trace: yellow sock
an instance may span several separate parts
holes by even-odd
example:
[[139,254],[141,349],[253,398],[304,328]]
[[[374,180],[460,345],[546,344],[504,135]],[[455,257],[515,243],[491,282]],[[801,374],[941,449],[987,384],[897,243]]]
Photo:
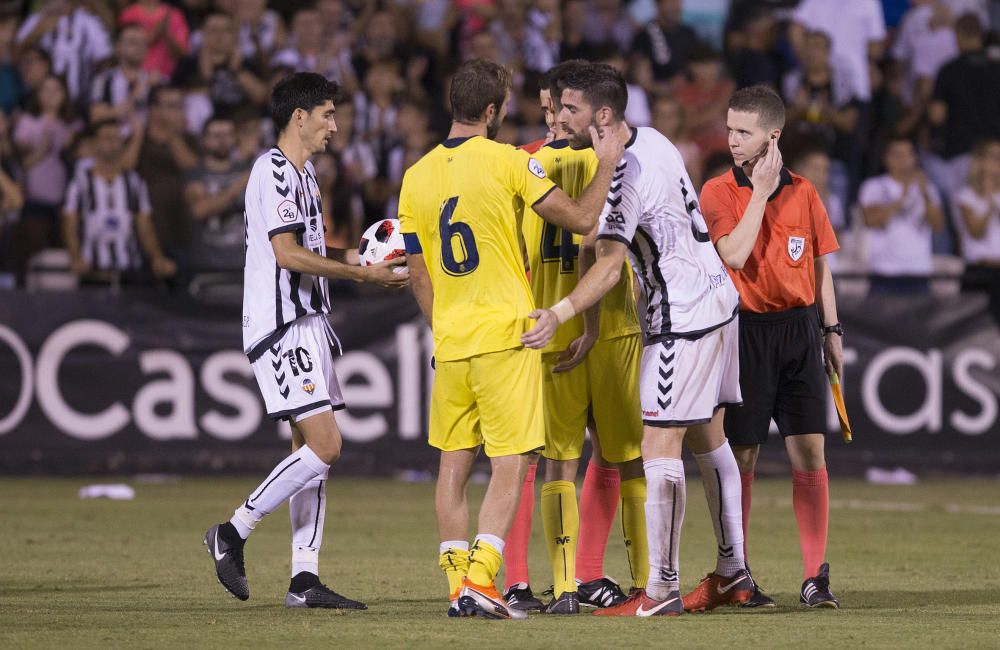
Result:
[[485,587],[493,585],[495,579],[502,565],[503,559],[502,552],[488,542],[477,538],[469,553],[468,580],[476,585]]
[[620,488],[621,502],[620,506],[621,520],[621,526],[634,588],[646,588],[649,574],[649,565],[645,510],[646,492],[646,479],[641,477],[621,482]]
[[575,592],[577,588],[575,580],[576,555],[580,523],[575,484],[569,481],[552,481],[544,484],[541,493],[541,508],[543,528],[554,577],[554,593],[556,597],[565,592]]
[[450,596],[454,596],[461,588],[463,579],[467,574],[469,570],[470,559],[470,552],[466,549],[458,547],[447,547],[440,552],[439,559],[439,565],[447,577]]

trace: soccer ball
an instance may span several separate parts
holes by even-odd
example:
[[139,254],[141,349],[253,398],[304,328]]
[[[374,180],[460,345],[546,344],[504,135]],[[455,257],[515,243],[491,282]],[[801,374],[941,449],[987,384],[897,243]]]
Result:
[[[359,246],[359,259],[361,266],[369,266],[383,261],[405,256],[405,246],[398,219],[385,219],[372,224],[363,234]],[[405,272],[405,266],[394,267],[394,272],[401,273]]]

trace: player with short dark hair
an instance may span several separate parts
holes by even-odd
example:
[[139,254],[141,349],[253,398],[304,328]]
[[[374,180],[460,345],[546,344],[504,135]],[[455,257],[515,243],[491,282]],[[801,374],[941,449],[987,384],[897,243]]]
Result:
[[217,577],[228,592],[242,601],[250,598],[244,566],[244,543],[261,519],[288,500],[292,527],[292,578],[285,600],[286,607],[319,607],[343,609],[366,609],[365,604],[340,596],[319,582],[318,555],[322,540],[326,503],[325,485],[330,466],[339,458],[342,438],[332,411],[346,408],[333,364],[333,349],[341,347],[327,319],[331,309],[328,277],[376,283],[389,287],[405,286],[408,276],[392,271],[401,259],[364,267],[345,264],[345,251],[327,251],[317,175],[309,158],[325,149],[336,128],[334,102],[338,86],[316,73],[297,73],[279,82],[272,93],[272,115],[278,136],[277,146],[259,157],[252,168],[245,195],[246,257],[244,271],[243,343],[271,418],[291,421],[293,453],[282,461],[237,509],[230,520],[210,527],[203,540],[213,558]]
[[[430,444],[442,451],[435,503],[440,534],[439,563],[448,578],[451,602],[448,615],[512,619],[525,618],[527,613],[507,606],[493,584],[503,560],[504,540],[513,521],[530,456],[545,447],[542,396],[542,361],[540,353],[523,348],[520,338],[535,307],[524,269],[519,228],[525,208],[531,208],[550,224],[581,234],[593,228],[622,146],[610,136],[595,143],[600,162],[594,180],[577,200],[571,199],[550,181],[538,161],[525,152],[493,141],[506,113],[511,73],[501,66],[481,59],[462,63],[450,86],[453,120],[448,138],[411,167],[404,178],[398,207],[414,293],[434,335],[436,367],[430,407]],[[480,511],[478,533],[470,551],[468,540],[468,510],[466,489],[480,445],[491,459],[492,477]]]
[[713,582],[729,603],[745,600],[752,592],[752,583],[743,561],[739,471],[721,427],[725,406],[740,403],[737,360],[737,292],[711,243],[683,159],[674,145],[650,127],[629,127],[623,120],[627,91],[623,76],[608,65],[594,64],[568,75],[559,118],[573,148],[590,146],[589,132],[625,126],[627,142],[598,225],[595,260],[568,297],[537,313],[538,326],[522,338],[529,347],[543,347],[562,323],[595,304],[619,282],[626,256],[638,275],[646,296],[646,339],[642,354],[639,384],[644,427],[641,448],[646,484],[646,519],[649,571],[646,589],[637,589],[624,603],[594,612],[602,616],[677,616],[684,611],[679,588],[679,543],[686,502],[685,476],[681,453],[685,444],[694,452],[701,471],[718,544],[717,567]]
[[[730,150],[735,164],[731,171],[706,182],[700,197],[711,237],[740,293],[740,383],[745,406],[726,411],[725,430],[739,462],[743,487],[743,526],[748,527],[754,466],[761,446],[767,440],[772,417],[783,437],[793,470],[793,501],[802,549],[804,580],[799,598],[809,607],[839,607],[829,588],[828,564],[824,563],[828,521],[828,481],[824,454],[827,384],[826,373],[843,376],[842,344],[832,277],[825,256],[840,248],[820,197],[811,182],[784,167],[778,143],[784,124],[784,104],[775,92],[761,85],[737,90],[730,102],[727,120]],[[704,584],[684,598],[687,608],[712,607],[717,599]],[[748,606],[773,606],[774,602],[756,587]]]

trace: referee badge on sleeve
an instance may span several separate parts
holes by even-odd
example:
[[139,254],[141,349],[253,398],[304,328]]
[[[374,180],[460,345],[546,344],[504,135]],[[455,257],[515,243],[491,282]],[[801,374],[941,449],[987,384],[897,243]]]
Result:
[[792,260],[797,262],[803,256],[805,245],[805,237],[790,236],[788,240],[788,253]]

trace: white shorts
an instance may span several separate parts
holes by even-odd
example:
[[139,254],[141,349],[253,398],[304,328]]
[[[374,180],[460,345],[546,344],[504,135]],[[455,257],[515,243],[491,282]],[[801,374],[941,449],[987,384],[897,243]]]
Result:
[[718,408],[742,404],[739,380],[739,327],[737,318],[695,340],[676,338],[644,346],[640,374],[640,390],[644,425],[662,427],[675,427],[690,426],[709,422]]
[[268,416],[275,419],[301,420],[324,411],[344,409],[345,405],[333,363],[336,338],[324,314],[314,314],[293,321],[276,341],[266,340],[270,345],[258,345],[249,355],[256,379],[264,399]]

